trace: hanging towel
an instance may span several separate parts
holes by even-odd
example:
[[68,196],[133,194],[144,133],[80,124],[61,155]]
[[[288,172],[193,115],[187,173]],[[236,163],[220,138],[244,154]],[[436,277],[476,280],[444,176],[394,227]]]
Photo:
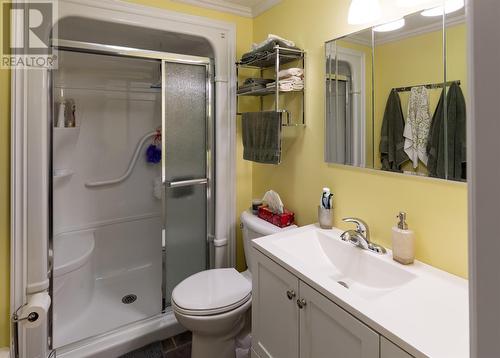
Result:
[[407,154],[404,151],[404,140],[403,136],[404,120],[399,96],[396,90],[391,90],[386,106],[384,114],[381,132],[380,148],[382,168],[384,170],[401,172],[401,166],[408,158]]
[[281,140],[282,118],[282,113],[273,111],[268,111],[264,112],[248,112],[242,114],[242,133],[244,150],[243,157],[246,160],[268,164],[279,164],[281,160]]
[[446,129],[445,127],[444,104],[444,90],[442,93],[436,110],[434,114],[427,147],[429,175],[434,177],[451,179],[452,180],[462,180],[466,179],[466,110],[465,99],[460,87],[457,83],[453,83],[448,90],[447,101],[447,108]]
[[431,118],[430,116],[428,90],[423,86],[411,88],[411,93],[409,99],[406,123],[403,134],[405,138],[404,149],[409,158],[413,163],[413,169],[418,167],[419,158],[427,166],[428,159],[426,147],[428,142],[428,137],[431,124]]

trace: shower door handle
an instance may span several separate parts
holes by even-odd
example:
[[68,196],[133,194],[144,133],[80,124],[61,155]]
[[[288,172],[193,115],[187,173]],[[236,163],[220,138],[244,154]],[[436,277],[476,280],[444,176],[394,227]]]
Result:
[[197,179],[178,181],[170,182],[166,182],[166,186],[169,188],[175,188],[188,186],[209,184],[208,183],[208,179],[206,178],[202,178],[204,179]]

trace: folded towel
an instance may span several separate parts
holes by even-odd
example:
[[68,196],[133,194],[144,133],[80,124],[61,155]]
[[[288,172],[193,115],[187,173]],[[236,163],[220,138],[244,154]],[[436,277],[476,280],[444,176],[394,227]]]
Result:
[[253,91],[262,90],[266,88],[266,86],[262,84],[250,84],[248,85],[244,85],[238,88],[237,94],[240,94],[249,92]]
[[[275,61],[275,54],[274,47],[277,45],[284,48],[288,48],[297,50],[301,50],[295,47],[289,46],[281,40],[273,40],[262,47],[244,54],[243,54],[240,62],[243,64],[247,64],[251,63],[255,64],[257,60],[262,67],[273,65]],[[281,63],[289,62],[295,60],[292,58],[282,58]]]
[[300,68],[291,68],[287,69],[279,71],[278,76],[279,79],[286,78],[294,76],[299,77],[303,77],[304,73],[304,70]]
[[[279,83],[279,89],[284,92],[296,90],[302,90],[304,87],[303,83],[290,83],[286,82],[284,83]],[[274,82],[273,84],[267,85],[266,88],[269,89],[274,89],[276,88],[276,84]]]
[[247,112],[242,114],[242,129],[243,145],[244,149],[243,156],[245,160],[268,164],[279,164],[281,159],[281,141],[282,113],[273,111],[268,111],[264,112]]
[[256,84],[261,84],[265,85],[268,83],[274,82],[274,80],[273,79],[259,78],[247,78],[243,83],[243,85]]
[[[302,90],[304,87],[304,83],[302,78],[296,76],[292,76],[278,81],[280,91],[285,91]],[[276,83],[277,82],[267,83],[266,88],[271,89],[276,88]]]
[[254,43],[252,46],[252,50],[258,50],[263,47],[275,40],[279,40],[289,47],[293,47],[296,45],[293,41],[285,39],[277,35],[272,34],[268,34],[268,35],[267,39],[259,43]]

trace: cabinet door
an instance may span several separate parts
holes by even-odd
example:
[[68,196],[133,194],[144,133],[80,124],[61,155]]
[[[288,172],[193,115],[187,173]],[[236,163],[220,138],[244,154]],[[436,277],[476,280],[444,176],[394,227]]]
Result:
[[252,347],[256,354],[261,358],[298,358],[299,323],[298,318],[299,314],[296,302],[298,295],[298,279],[289,272],[256,250],[252,249],[253,268],[252,273],[253,281],[252,304]]
[[381,336],[380,343],[380,351],[381,353],[380,358],[412,358],[413,356],[409,354],[385,338],[385,337]]
[[379,358],[379,334],[374,331],[351,315],[303,282],[300,282],[300,299],[304,299],[306,304],[300,310],[300,358]]

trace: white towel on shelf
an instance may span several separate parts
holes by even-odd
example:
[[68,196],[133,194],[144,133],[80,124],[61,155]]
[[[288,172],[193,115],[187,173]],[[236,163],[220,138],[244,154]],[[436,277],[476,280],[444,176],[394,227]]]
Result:
[[[302,77],[292,76],[279,80],[278,82],[280,91],[285,91],[302,90],[304,87],[304,83]],[[267,83],[266,88],[271,89],[276,88],[276,83],[277,82]]]
[[413,164],[413,169],[418,167],[419,158],[426,166],[428,161],[428,156],[426,150],[431,122],[432,120],[430,114],[428,92],[424,86],[419,86],[411,89],[408,105],[407,117],[403,134],[405,138],[404,146],[404,150]]
[[287,45],[289,47],[295,47],[295,43],[293,41],[285,39],[277,35],[272,34],[268,34],[268,35],[267,39],[259,43],[253,43],[252,48],[252,50],[255,50],[265,46],[273,41],[277,40],[281,41]]
[[279,71],[278,76],[278,78],[282,78],[295,77],[303,77],[304,73],[304,70],[300,68],[290,68],[288,69],[287,69]]

